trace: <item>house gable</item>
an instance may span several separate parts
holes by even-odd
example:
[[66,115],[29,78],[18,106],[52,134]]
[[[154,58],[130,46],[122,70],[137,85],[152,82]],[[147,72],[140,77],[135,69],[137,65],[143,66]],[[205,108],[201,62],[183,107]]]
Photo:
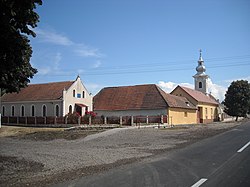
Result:
[[188,88],[181,86],[178,85],[171,93],[173,95],[186,97],[191,102],[196,106],[199,104],[205,104],[218,106],[218,102],[210,97],[199,91]]

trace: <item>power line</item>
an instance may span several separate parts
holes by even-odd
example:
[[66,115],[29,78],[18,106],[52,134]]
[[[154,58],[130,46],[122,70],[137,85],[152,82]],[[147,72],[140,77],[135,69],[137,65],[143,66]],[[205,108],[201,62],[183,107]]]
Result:
[[[88,73],[88,72],[82,74],[84,75],[92,76],[97,75],[95,76],[104,75],[111,75],[128,74],[145,73],[149,73],[166,72],[172,71],[174,72],[187,70],[191,70],[195,69],[190,67],[187,67],[183,68],[176,68],[160,69],[142,70],[138,69],[138,68],[133,71],[116,71],[114,72],[113,70],[101,72],[92,72]],[[250,61],[245,61],[235,64],[230,63],[228,64],[222,64],[224,65],[218,64],[220,65],[207,66],[207,68],[211,69],[220,68],[237,67],[244,66],[248,66],[250,65]],[[49,74],[43,75],[39,74],[36,76],[64,76],[64,77],[68,76],[72,76],[72,74],[67,74],[63,73],[65,74],[59,74],[47,75]],[[83,73],[79,73],[81,74]]]

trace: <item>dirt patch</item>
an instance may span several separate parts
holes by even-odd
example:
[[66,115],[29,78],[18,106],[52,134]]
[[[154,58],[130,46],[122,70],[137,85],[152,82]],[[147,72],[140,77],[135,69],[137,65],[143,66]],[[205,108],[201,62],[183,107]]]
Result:
[[83,138],[89,135],[102,132],[105,130],[72,130],[70,131],[43,131],[26,134],[13,137],[14,138],[31,140],[38,141],[51,141],[57,139],[75,140],[81,138]]
[[5,137],[22,136],[28,134],[34,133],[37,132],[45,132],[49,131],[50,132],[62,131],[65,129],[63,128],[43,128],[24,127],[8,126],[2,126],[0,129],[0,137]]
[[0,129],[0,137],[10,137],[15,139],[19,139],[39,141],[51,141],[57,139],[75,140],[81,138],[83,138],[89,135],[102,132],[106,130],[102,128],[93,128],[89,129],[85,128],[69,130],[62,128],[37,128],[21,127],[5,126]]
[[34,162],[35,161],[26,160],[22,158],[13,157],[0,155],[0,174],[1,178],[0,183],[3,184],[8,184],[8,186],[11,186],[19,184],[20,180],[23,178],[28,178],[26,177],[31,176],[35,173],[40,172],[43,170],[44,166],[42,163]]

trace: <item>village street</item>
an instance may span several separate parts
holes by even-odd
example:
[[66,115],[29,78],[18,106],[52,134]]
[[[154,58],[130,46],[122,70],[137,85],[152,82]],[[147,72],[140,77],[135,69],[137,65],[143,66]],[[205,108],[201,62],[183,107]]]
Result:
[[112,129],[98,134],[80,137],[76,139],[67,140],[62,138],[51,140],[44,140],[37,137],[26,135],[9,137],[5,136],[0,138],[1,159],[0,168],[0,183],[4,186],[13,186],[34,185],[43,186],[55,184],[65,181],[76,179],[87,175],[91,175],[95,173],[102,173],[116,167],[122,167],[127,164],[144,162],[146,160],[155,159],[158,155],[171,153],[173,151],[184,147],[199,140],[221,133],[236,127],[241,126],[241,122],[225,122],[223,123],[216,123],[204,125],[178,126],[174,128],[121,128],[117,130]]

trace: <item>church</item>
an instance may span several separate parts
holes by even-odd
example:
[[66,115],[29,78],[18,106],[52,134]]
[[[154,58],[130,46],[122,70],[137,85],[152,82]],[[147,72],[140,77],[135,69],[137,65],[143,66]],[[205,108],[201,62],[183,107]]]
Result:
[[220,113],[219,103],[212,95],[208,93],[208,80],[209,76],[205,73],[206,70],[202,56],[202,52],[200,49],[200,54],[198,62],[198,66],[196,68],[197,73],[193,76],[194,80],[195,89],[192,89],[181,86],[177,86],[171,93],[173,95],[184,97],[190,101],[197,109],[197,123],[210,123],[218,120]]
[[69,113],[77,112],[81,116],[85,115],[85,111],[92,111],[92,97],[83,84],[79,76],[78,75],[75,81],[54,82],[39,84],[30,84],[25,88],[21,89],[20,93],[9,93],[2,96],[2,103],[1,110],[2,116],[21,117],[46,117],[51,116],[62,117]]

